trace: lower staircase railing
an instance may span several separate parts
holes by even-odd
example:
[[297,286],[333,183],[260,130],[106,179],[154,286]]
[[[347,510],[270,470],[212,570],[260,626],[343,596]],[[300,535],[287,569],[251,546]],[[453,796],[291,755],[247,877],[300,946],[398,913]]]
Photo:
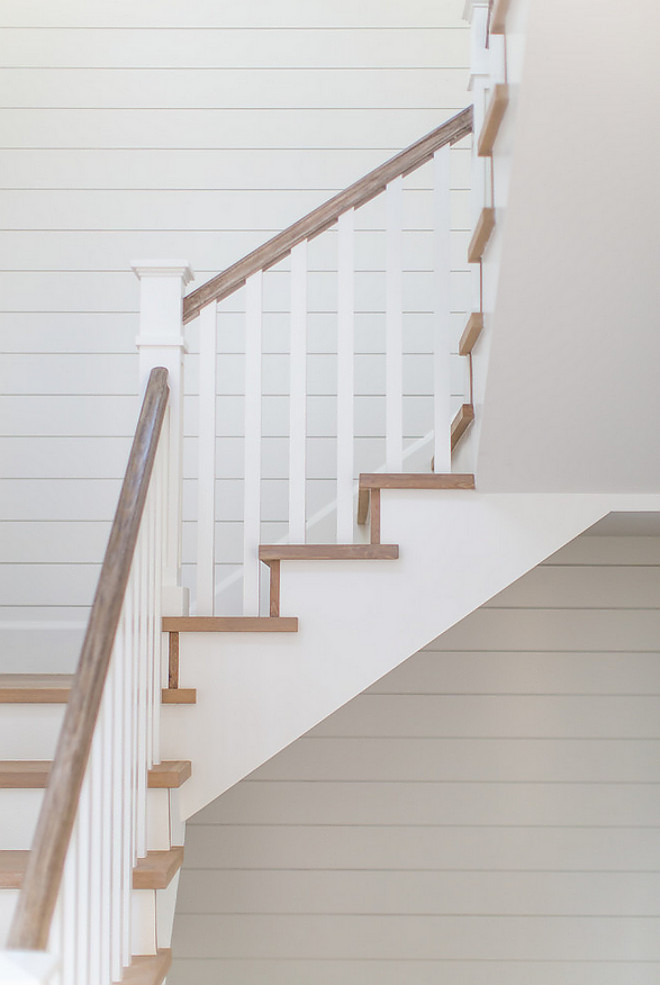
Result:
[[56,958],[61,985],[109,985],[120,980],[131,960],[131,909],[133,870],[137,859],[146,855],[147,786],[149,769],[159,761],[159,719],[163,671],[161,620],[161,581],[167,502],[168,445],[165,440],[169,390],[167,369],[155,367],[150,374],[89,621],[8,942],[8,949],[48,952]]

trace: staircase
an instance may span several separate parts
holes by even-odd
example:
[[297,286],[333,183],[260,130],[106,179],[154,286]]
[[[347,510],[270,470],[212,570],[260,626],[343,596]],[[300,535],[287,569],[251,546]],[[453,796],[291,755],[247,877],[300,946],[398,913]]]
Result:
[[[6,931],[7,949],[0,957],[0,984],[58,981],[63,985],[160,984],[168,972],[173,914],[187,818],[612,510],[658,510],[657,495],[481,491],[476,474],[491,344],[489,320],[497,303],[497,275],[519,83],[504,43],[509,3],[473,2],[474,44],[472,105],[187,296],[182,294],[192,275],[185,261],[138,261],[133,267],[141,282],[140,367],[145,399],[77,674],[0,677],[0,727],[6,759],[0,763],[0,928]],[[356,449],[355,314],[357,211],[378,199],[384,207],[386,378],[381,470],[362,469]],[[330,234],[336,247],[337,401],[333,494],[311,520],[308,499],[307,335],[309,243]],[[217,333],[225,302],[244,292],[245,366],[241,531],[240,600],[215,578],[226,545],[217,542]],[[433,283],[434,350],[429,358],[432,398],[426,407],[427,434],[413,445],[405,440],[404,179],[427,164],[433,171],[433,234],[425,268]],[[288,283],[290,325],[287,535],[278,542],[262,543],[268,503],[262,500],[264,286],[270,271],[283,264]],[[473,131],[470,308],[456,350],[466,367],[464,393],[451,383],[450,149]],[[193,585],[182,585],[182,474],[185,326],[190,323],[199,336],[196,555]],[[427,469],[406,472],[405,464],[423,461]],[[323,544],[313,538],[332,524]]]

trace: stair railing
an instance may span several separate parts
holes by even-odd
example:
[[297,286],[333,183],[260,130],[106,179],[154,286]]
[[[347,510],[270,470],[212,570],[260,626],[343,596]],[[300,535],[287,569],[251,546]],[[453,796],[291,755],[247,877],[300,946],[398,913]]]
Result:
[[436,472],[451,472],[450,293],[450,147],[472,132],[472,106],[451,119],[189,294],[183,301],[183,322],[197,321],[199,337],[199,395],[197,481],[196,611],[198,615],[214,615],[217,587],[215,582],[216,472],[216,409],[217,325],[224,317],[217,305],[244,287],[244,352],[245,356],[243,474],[242,612],[246,615],[258,615],[263,607],[258,554],[262,519],[262,345],[265,273],[290,255],[288,309],[290,320],[289,350],[288,537],[290,544],[306,543],[307,511],[306,501],[307,393],[308,248],[311,241],[336,224],[336,429],[335,484],[336,488],[336,543],[353,543],[355,535],[355,409],[356,211],[382,194],[385,198],[385,287],[383,328],[385,361],[384,423],[385,470],[401,473],[404,459],[404,253],[404,178],[432,160],[433,180],[432,205],[422,224],[432,230],[432,245],[422,264],[433,276],[434,349],[428,374],[435,409],[426,429],[433,437],[427,460],[434,458]]
[[[168,507],[168,432],[168,372],[162,367],[151,370],[88,624],[7,945],[11,951],[48,952],[58,960],[61,985],[107,985],[120,980],[131,959],[132,877],[136,860],[146,855],[146,811],[148,770],[159,761],[159,719],[163,673],[161,618],[161,586]],[[34,969],[28,954],[26,968]]]

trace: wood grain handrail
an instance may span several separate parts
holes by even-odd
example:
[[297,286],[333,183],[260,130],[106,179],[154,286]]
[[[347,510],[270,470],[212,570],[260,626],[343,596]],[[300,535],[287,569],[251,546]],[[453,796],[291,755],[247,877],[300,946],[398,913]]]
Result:
[[158,367],[151,371],[96,591],[92,608],[57,747],[7,945],[9,949],[43,950],[47,947],[51,921],[59,890],[68,847],[75,820],[81,790],[134,553],[169,394],[166,368]]
[[351,209],[364,205],[383,190],[389,182],[412,172],[431,159],[436,151],[447,144],[453,144],[472,132],[473,109],[469,106],[437,128],[339,193],[186,296],[183,305],[183,322],[187,323],[198,315],[201,309],[211,302],[222,300],[244,285],[247,278],[261,270],[266,270],[287,256],[293,247],[316,236],[334,224],[342,214]]

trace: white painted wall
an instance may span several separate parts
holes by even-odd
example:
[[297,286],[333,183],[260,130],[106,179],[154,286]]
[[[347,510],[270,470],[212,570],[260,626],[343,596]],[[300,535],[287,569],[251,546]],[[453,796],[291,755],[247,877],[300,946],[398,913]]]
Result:
[[659,854],[657,756],[660,733],[660,537],[582,536],[371,687],[190,820],[175,923],[172,985],[205,985],[222,980],[237,985],[336,985],[338,981],[361,985],[426,985],[449,979],[467,985],[556,985],[650,985],[657,981],[660,956],[657,941],[660,884],[654,860]]
[[[484,402],[478,469],[483,489],[550,490],[653,490],[660,484],[654,427],[660,412],[656,370],[660,357],[656,319],[660,299],[657,273],[655,229],[659,220],[657,186],[658,130],[648,112],[660,89],[655,44],[660,28],[660,12],[652,0],[635,0],[624,9],[614,2],[578,4],[561,1],[529,4],[526,52],[518,108],[516,146],[505,218],[497,301],[491,323],[492,346]],[[635,151],[631,156],[622,135],[634,135]]]
[[[8,1],[1,12],[0,205],[4,219],[0,243],[0,328],[1,590],[0,633],[4,651],[21,652],[34,666],[71,667],[100,561],[137,412],[137,284],[129,265],[136,256],[186,256],[199,283],[466,105],[467,34],[460,0],[367,3],[273,2],[87,2],[68,0],[52,5]],[[318,242],[309,292],[318,314],[310,325],[311,416],[316,437],[310,441],[311,508],[327,499],[327,449],[332,442],[333,345],[328,246]],[[241,317],[227,315],[220,326],[218,542],[225,545],[224,561],[235,561],[239,488]],[[264,363],[269,418],[275,423],[264,447],[267,493],[274,503],[264,535],[274,540],[280,515],[283,367],[282,274],[272,273],[267,288],[267,352]],[[382,276],[365,274],[358,289],[360,409],[369,436],[369,409],[380,401],[380,341],[374,318]],[[423,407],[406,428],[414,436],[425,426],[426,377],[417,375],[418,353],[430,351],[427,318],[411,315],[407,374],[412,403]],[[193,546],[195,398],[187,411],[185,560],[191,562]],[[456,257],[463,256],[467,169],[456,159]],[[420,226],[425,179],[419,177],[408,197],[414,227]],[[410,274],[410,309],[425,311],[425,295]],[[366,266],[372,234],[358,235],[358,258]],[[196,331],[191,329],[190,385],[196,388]],[[370,463],[380,464],[377,447],[364,452]],[[20,628],[36,623],[46,629],[28,635]],[[426,237],[411,233],[412,250]]]

